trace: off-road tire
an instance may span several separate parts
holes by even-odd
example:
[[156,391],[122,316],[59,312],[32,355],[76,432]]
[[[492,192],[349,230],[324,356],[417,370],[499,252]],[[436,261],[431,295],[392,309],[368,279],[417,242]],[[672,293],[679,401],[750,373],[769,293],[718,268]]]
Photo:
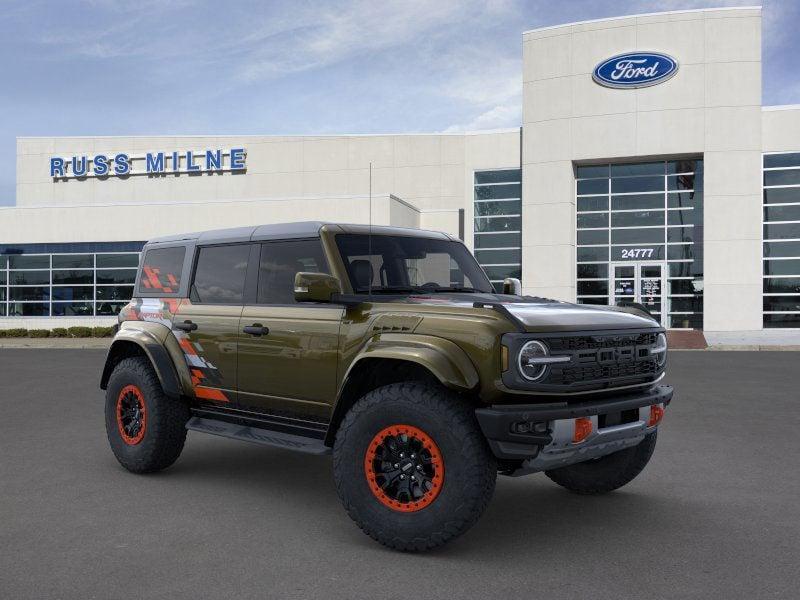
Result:
[[[487,445],[472,410],[465,401],[443,387],[422,383],[410,382],[392,384],[373,390],[357,401],[345,417],[337,433],[333,451],[334,480],[338,494],[348,514],[366,534],[386,546],[403,551],[419,551],[435,548],[462,534],[476,522],[486,508],[494,490],[497,472],[496,462]],[[396,425],[403,425],[423,431],[437,446],[443,463],[443,479],[437,494],[429,504],[413,512],[400,512],[382,503],[371,489],[367,477],[365,462],[370,445],[382,430]]]
[[[185,426],[190,416],[188,407],[181,401],[166,397],[156,374],[148,360],[142,357],[125,358],[117,364],[110,377],[106,393],[105,412],[106,432],[112,451],[120,464],[128,470],[135,473],[148,473],[162,470],[173,464],[179,456],[183,448],[187,432]],[[146,414],[146,425],[142,439],[134,444],[126,443],[120,430],[117,419],[117,405],[120,394],[125,388],[135,386],[141,393],[144,402]]]
[[550,479],[559,485],[575,493],[587,495],[597,495],[606,493],[622,487],[638,476],[648,463],[654,451],[657,438],[657,430],[645,436],[644,440],[637,445],[597,459],[544,472]]

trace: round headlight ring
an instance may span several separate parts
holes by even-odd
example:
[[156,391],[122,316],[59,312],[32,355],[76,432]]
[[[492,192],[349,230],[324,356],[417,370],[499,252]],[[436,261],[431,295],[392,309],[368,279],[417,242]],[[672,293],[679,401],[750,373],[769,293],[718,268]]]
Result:
[[659,333],[656,338],[656,346],[653,353],[656,355],[656,361],[658,366],[661,367],[665,366],[667,355],[667,339],[665,333]]
[[[521,348],[517,356],[517,361],[518,369],[522,377],[528,381],[533,382],[541,380],[545,375],[548,369],[548,365],[525,365],[523,368],[523,357],[527,358],[531,357],[524,355],[533,353],[534,356],[544,357],[549,356],[549,349],[544,343],[538,340],[532,340],[525,343]],[[527,374],[526,369],[535,371],[533,375]]]

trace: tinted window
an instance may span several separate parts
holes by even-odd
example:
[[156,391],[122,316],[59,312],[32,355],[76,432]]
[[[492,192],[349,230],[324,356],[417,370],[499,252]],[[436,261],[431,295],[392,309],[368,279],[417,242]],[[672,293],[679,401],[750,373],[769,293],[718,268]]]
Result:
[[294,283],[296,272],[316,272],[325,273],[329,272],[324,256],[320,240],[302,240],[284,241],[262,244],[260,258],[260,263],[258,287],[258,304],[294,304]]
[[97,264],[95,265],[99,268],[130,267],[137,267],[139,260],[139,254],[98,254],[96,258]]
[[52,255],[52,269],[65,268],[88,268],[90,269],[94,267],[94,257],[90,254],[83,255],[81,254],[74,254],[70,255]]
[[231,245],[206,247],[199,250],[191,295],[192,300],[200,303],[221,304],[242,304],[247,267],[250,250],[250,244]]
[[[146,252],[143,262],[138,291],[144,293],[176,294],[180,283],[185,251],[185,247],[180,247],[153,249]],[[98,282],[100,282],[100,276],[98,272]],[[108,281],[109,284],[115,281]]]
[[50,269],[50,255],[13,255],[9,257],[9,269]]

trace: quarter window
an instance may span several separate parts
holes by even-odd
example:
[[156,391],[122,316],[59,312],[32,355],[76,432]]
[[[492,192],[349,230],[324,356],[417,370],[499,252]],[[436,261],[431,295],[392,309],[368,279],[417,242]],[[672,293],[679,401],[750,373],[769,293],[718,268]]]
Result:
[[274,242],[262,244],[260,256],[260,262],[258,288],[258,304],[294,304],[294,283],[296,272],[308,272],[329,273],[328,268],[319,239],[313,240],[297,240]]
[[[185,253],[185,247],[181,247],[150,249],[146,253],[143,262],[142,271],[138,288],[139,293],[177,294],[180,282]],[[107,283],[122,283],[119,281],[107,281]]]
[[199,250],[191,295],[192,301],[209,304],[242,304],[250,248],[249,244],[204,247]]

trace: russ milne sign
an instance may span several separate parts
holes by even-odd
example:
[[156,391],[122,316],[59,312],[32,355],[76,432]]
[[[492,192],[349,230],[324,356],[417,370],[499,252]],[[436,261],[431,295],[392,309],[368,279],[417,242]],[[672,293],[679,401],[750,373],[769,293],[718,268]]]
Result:
[[663,82],[675,75],[678,69],[678,62],[673,58],[665,54],[652,52],[632,52],[611,57],[597,65],[593,72],[593,80],[600,85],[612,88],[639,88],[655,85]]
[[211,149],[198,152],[193,151],[151,152],[140,155],[130,155],[126,153],[117,153],[112,155],[98,154],[92,156],[50,157],[50,176],[55,179],[61,179],[99,177],[122,177],[132,175],[153,175],[230,172],[242,172],[246,170],[246,148],[233,148],[229,150]]

